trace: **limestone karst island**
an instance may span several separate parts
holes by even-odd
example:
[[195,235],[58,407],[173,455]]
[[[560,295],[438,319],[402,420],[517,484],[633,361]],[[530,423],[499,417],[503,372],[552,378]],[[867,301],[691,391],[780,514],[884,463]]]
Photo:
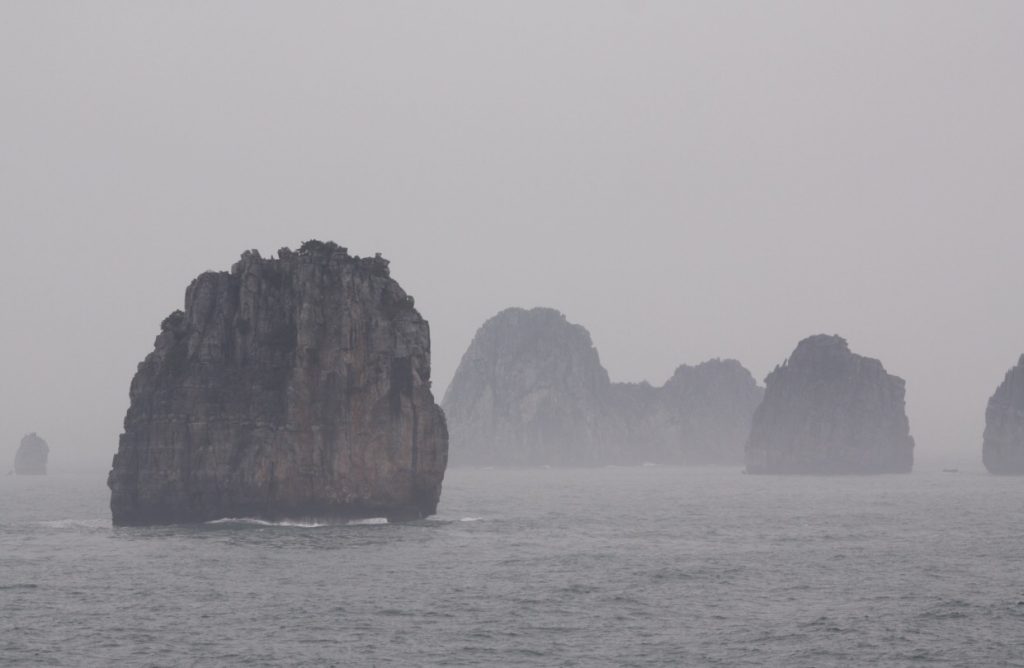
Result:
[[30,433],[21,439],[19,447],[16,452],[14,466],[15,475],[45,475],[47,471],[47,465],[49,453],[49,447],[46,441],[35,433]]
[[435,513],[447,461],[448,437],[444,415],[430,392],[430,326],[390,274],[386,259],[354,257],[337,244],[309,241],[296,251],[281,249],[276,258],[263,259],[257,251],[247,251],[229,272],[205,272],[186,289],[185,307],[164,319],[152,353],[141,363],[130,387],[130,406],[108,481],[114,525],[133,525],[198,522],[227,517],[296,518],[422,517]]
[[764,399],[754,414],[746,450],[746,468],[749,473],[828,474],[908,473],[912,470],[914,444],[905,410],[905,384],[903,379],[888,374],[880,361],[852,353],[845,339],[838,336],[818,335],[802,340],[788,360],[767,376]]
[[988,471],[995,474],[1024,475],[1024,355],[1022,355],[1017,365],[1008,371],[1003,381],[988,402],[986,413],[986,423],[983,439],[983,462]]
[[453,464],[505,466],[585,466],[644,463],[741,465],[751,417],[764,392],[747,370],[736,360],[711,360],[695,366],[680,366],[665,384],[659,388],[646,383],[612,383],[585,327],[569,322],[561,312],[548,308],[509,308],[483,323],[462,359],[443,401],[451,432]]

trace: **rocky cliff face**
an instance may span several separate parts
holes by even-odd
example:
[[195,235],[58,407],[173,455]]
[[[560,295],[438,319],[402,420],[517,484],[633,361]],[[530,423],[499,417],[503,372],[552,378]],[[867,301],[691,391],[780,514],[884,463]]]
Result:
[[716,359],[694,366],[680,366],[664,387],[663,399],[671,416],[673,435],[669,442],[687,446],[670,448],[659,460],[688,464],[725,464],[742,465],[744,461],[744,449],[750,430],[751,418],[762,400],[764,392],[748,370],[735,360],[720,360]]
[[509,465],[550,465],[591,464],[615,459],[604,413],[610,381],[585,328],[569,323],[560,312],[550,309],[510,309],[499,313],[481,327],[464,356],[442,402],[451,429],[453,462],[464,464]]
[[983,439],[983,461],[989,472],[997,474],[1024,475],[1024,356],[1021,356],[1017,366],[1008,371],[1003,382],[988,402],[986,413],[986,425]]
[[689,465],[742,465],[744,461],[744,447],[749,433],[751,417],[762,399],[763,391],[751,374],[736,360],[713,359],[695,366],[681,365],[663,387],[654,387],[646,383],[634,384],[616,383],[611,386],[615,416],[622,424],[616,427],[637,456],[648,462]]
[[481,327],[461,362],[443,402],[451,431],[453,462],[466,465],[573,466],[651,462],[740,464],[749,426],[749,419],[760,400],[761,389],[739,362],[714,360],[695,367],[682,366],[665,386],[611,383],[585,328],[568,322],[558,310],[538,308],[529,310],[515,308],[501,312]]
[[224,517],[421,517],[435,512],[447,459],[447,432],[444,416],[430,393],[430,330],[408,296],[390,276],[386,259],[353,257],[333,243],[307,242],[297,253],[282,248],[277,259],[262,259],[256,251],[246,252],[230,272],[205,272],[186,291],[185,309],[171,314],[163,323],[153,351],[141,364],[130,388],[131,403],[108,481],[114,524],[129,525],[204,521]]
[[851,353],[845,340],[837,336],[817,335],[801,341],[790,358],[767,377],[764,399],[754,415],[746,453],[747,472],[753,473],[838,474],[906,473],[912,469],[914,444],[905,410],[905,382],[887,373],[879,361]]
[[31,433],[22,438],[15,456],[14,470],[17,475],[45,475],[47,471],[47,464],[49,449],[47,442],[35,433]]

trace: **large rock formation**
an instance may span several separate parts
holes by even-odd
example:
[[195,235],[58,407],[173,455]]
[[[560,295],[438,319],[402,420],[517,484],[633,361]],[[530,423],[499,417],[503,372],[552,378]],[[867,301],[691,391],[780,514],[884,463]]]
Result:
[[1003,382],[997,389],[988,402],[986,413],[986,425],[983,438],[983,461],[989,472],[996,474],[1024,475],[1024,356],[1021,356],[1017,366],[1008,371]]
[[560,312],[542,307],[529,310],[514,308],[499,313],[480,328],[461,362],[443,401],[452,435],[452,461],[457,464],[530,466],[535,465],[576,466],[649,462],[668,463],[740,464],[752,414],[763,392],[739,362],[715,360],[694,367],[682,366],[663,388],[640,384],[611,383],[585,327],[568,322]]
[[34,432],[23,437],[15,456],[14,470],[17,475],[45,475],[47,471],[47,464],[49,449],[48,443]]
[[226,517],[294,518],[301,517],[421,517],[435,512],[447,459],[447,428],[430,390],[430,344],[428,324],[413,307],[413,301],[390,276],[386,259],[353,257],[333,243],[307,242],[297,253],[281,248],[278,259],[262,259],[256,251],[246,252],[229,272],[203,273],[187,288],[184,311],[175,311],[164,321],[153,352],[141,363],[130,388],[131,403],[108,482],[115,525],[194,522]]
[[650,455],[652,461],[686,464],[719,464],[742,465],[744,461],[744,447],[749,434],[752,415],[762,400],[764,388],[758,385],[751,373],[736,360],[713,359],[694,366],[681,365],[659,392],[659,413],[667,417],[667,436],[655,441],[660,448]]
[[905,384],[903,379],[887,374],[880,361],[851,353],[845,339],[838,336],[817,335],[801,341],[789,359],[767,376],[765,397],[754,415],[746,451],[747,472],[755,473],[836,474],[908,473],[912,469],[914,444],[905,410]]
[[451,432],[453,462],[468,464],[513,465],[551,465],[592,464],[615,459],[606,428],[609,379],[592,344],[590,335],[583,327],[569,323],[561,313],[551,309],[526,310],[515,308],[501,312],[481,327],[464,356],[442,402]]

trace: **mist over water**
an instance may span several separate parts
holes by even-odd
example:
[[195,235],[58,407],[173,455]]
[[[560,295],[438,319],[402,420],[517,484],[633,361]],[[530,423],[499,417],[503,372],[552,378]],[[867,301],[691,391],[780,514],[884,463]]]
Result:
[[[50,443],[46,477],[0,476],[0,666],[240,665],[749,666],[1023,666],[1022,479],[984,474],[981,458],[986,401],[1024,350],[1020,259],[1024,242],[1024,2],[1008,0],[708,1],[643,0],[300,2],[267,1],[51,3],[5,0],[0,9],[0,475],[11,469],[20,438],[35,431]],[[391,273],[424,319],[421,369],[403,368],[441,399],[480,324],[504,308],[550,306],[586,327],[611,379],[661,386],[680,365],[734,357],[760,382],[808,335],[837,334],[906,382],[906,414],[915,443],[911,475],[824,477],[742,475],[739,469],[645,466],[578,469],[450,469],[436,515],[420,521],[294,519],[274,522],[231,513],[203,524],[114,529],[106,477],[125,425],[131,379],[195,276],[228,269],[249,248],[270,256],[311,239],[332,240]],[[216,501],[233,455],[210,457],[207,470],[188,470],[181,433],[221,418],[205,405],[162,405],[166,439],[140,432],[158,486],[181,472]],[[996,442],[1013,444],[1019,410],[1004,402]],[[238,479],[269,483],[278,469],[256,460]],[[215,404],[259,383],[209,388]],[[805,422],[804,434],[835,436],[834,424]],[[365,460],[367,471],[405,473],[392,462]],[[523,416],[541,403],[526,382]],[[638,444],[633,428],[614,444]],[[164,401],[158,387],[138,404]],[[296,313],[316,314],[296,295]]]
[[202,9],[167,3],[80,3],[53,11],[46,3],[10,1],[0,6],[0,207],[4,260],[0,265],[0,304],[5,314],[0,361],[0,457],[32,430],[51,441],[53,467],[109,466],[128,402],[127,385],[168,313],[181,306],[185,285],[202,271],[225,269],[250,247],[268,255],[311,238],[332,239],[365,256],[381,251],[432,326],[435,393],[442,394],[479,325],[503,307],[551,306],[588,327],[613,379],[662,384],[677,366],[717,357],[739,359],[760,381],[806,335],[834,332],[908,382],[908,411],[919,452],[979,454],[985,401],[1023,351],[1024,323],[1019,315],[1019,250],[1024,244],[1024,89],[1017,84],[1023,65],[1024,4],[997,0],[828,3],[562,1],[554,2],[308,2],[299,7],[261,0],[227,1]]
[[1024,652],[1017,640],[1024,617],[1024,588],[1013,565],[1019,561],[1019,518],[1024,498],[1018,479],[990,476],[975,468],[951,475],[928,469],[909,476],[843,477],[746,477],[734,469],[649,467],[628,468],[503,470],[454,469],[449,472],[438,515],[424,521],[395,524],[279,524],[230,521],[177,527],[114,529],[110,527],[106,490],[99,476],[0,479],[0,663],[74,665],[146,664],[349,665],[634,665],[793,666],[1020,665]]

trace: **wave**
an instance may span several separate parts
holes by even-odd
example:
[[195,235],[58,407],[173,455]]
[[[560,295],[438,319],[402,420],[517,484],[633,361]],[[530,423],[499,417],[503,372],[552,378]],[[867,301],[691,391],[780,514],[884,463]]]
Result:
[[482,520],[484,518],[478,517],[464,517],[459,520],[461,522],[473,522]]
[[254,518],[222,518],[206,522],[206,524],[246,524],[262,526],[309,528],[316,528],[330,525],[324,523],[293,521],[289,520],[275,521],[271,521]]
[[376,517],[350,520],[346,522],[323,522],[290,520],[272,521],[255,518],[233,518],[229,517],[208,521],[204,524],[216,525],[223,524],[245,524],[259,526],[299,528],[316,528],[341,525],[376,525],[389,523],[386,517]]
[[60,520],[41,521],[37,524],[50,528],[59,529],[86,528],[90,529],[103,528],[112,528],[112,523],[110,519],[62,519]]

